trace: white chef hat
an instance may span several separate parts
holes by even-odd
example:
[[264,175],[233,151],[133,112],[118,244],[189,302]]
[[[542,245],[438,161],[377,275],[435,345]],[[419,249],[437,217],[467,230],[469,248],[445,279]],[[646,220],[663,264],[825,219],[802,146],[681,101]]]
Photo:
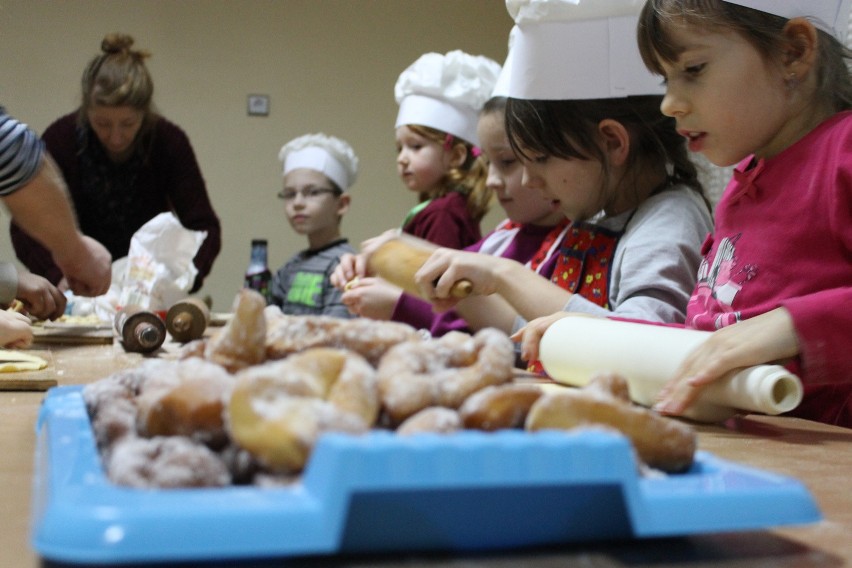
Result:
[[807,17],[818,28],[832,35],[840,41],[845,43],[848,30],[850,13],[850,4],[852,0],[724,0],[730,3],[790,19],[797,17]]
[[478,145],[476,130],[479,112],[484,104],[490,97],[500,71],[500,65],[489,58],[470,55],[456,49],[444,55],[437,53],[428,53],[421,56],[399,76],[394,90],[399,109],[395,127],[412,124],[434,128],[463,139],[471,144]]
[[636,36],[638,17],[645,0],[506,0],[507,9],[515,21],[517,30],[506,66],[511,66],[508,96],[521,99],[566,100],[617,98],[635,95],[665,94],[659,78],[648,71],[640,56]]
[[283,164],[283,176],[293,170],[301,168],[311,169],[323,173],[345,192],[354,184],[357,177],[359,160],[350,145],[343,140],[321,133],[304,135],[294,139],[283,146],[279,153],[279,159]]
[[511,74],[512,60],[511,52],[512,46],[518,33],[517,26],[514,26],[510,31],[508,43],[508,53],[491,94],[492,97],[509,97],[509,81]]

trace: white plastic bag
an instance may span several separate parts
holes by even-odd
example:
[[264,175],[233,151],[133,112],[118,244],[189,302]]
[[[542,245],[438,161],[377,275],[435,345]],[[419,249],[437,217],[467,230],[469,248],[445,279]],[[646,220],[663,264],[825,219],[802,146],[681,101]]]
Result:
[[119,306],[135,305],[154,311],[162,311],[186,296],[193,284],[197,275],[197,269],[193,263],[193,259],[207,235],[206,231],[192,231],[183,227],[173,213],[167,212],[158,215],[141,227],[131,239],[125,272],[119,297]]

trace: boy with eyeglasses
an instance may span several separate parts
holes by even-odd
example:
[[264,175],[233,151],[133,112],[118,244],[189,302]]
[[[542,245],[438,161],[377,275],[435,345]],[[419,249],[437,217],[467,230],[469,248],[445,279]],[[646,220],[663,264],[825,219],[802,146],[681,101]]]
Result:
[[277,194],[284,204],[287,219],[294,231],[308,238],[308,247],[290,258],[273,277],[270,293],[270,303],[279,306],[284,313],[292,315],[324,315],[347,318],[353,317],[341,301],[342,292],[333,286],[329,280],[342,255],[355,252],[340,230],[341,221],[350,204],[349,188],[353,185],[358,173],[358,159],[348,142],[319,133],[301,136],[284,145],[278,155],[283,164],[283,189]]

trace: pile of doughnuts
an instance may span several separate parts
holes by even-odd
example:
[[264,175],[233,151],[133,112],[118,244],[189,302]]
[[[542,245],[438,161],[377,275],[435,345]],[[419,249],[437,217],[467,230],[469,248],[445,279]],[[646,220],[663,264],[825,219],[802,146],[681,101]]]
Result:
[[233,319],[213,336],[187,344],[175,359],[147,359],[135,368],[124,370],[84,387],[83,394],[107,476],[116,484],[151,488],[221,486],[236,484],[272,485],[291,482],[302,472],[319,437],[329,431],[359,434],[378,428],[395,430],[401,435],[473,428],[490,431],[506,428],[568,429],[593,423],[624,432],[632,441],[641,462],[670,473],[688,468],[695,450],[695,437],[690,427],[631,404],[624,379],[607,375],[596,379],[586,388],[546,394],[538,385],[514,383],[514,347],[506,334],[486,328],[472,335],[455,331],[435,340],[404,324],[369,320],[283,315],[277,307],[267,307],[260,294],[243,289],[235,299]]

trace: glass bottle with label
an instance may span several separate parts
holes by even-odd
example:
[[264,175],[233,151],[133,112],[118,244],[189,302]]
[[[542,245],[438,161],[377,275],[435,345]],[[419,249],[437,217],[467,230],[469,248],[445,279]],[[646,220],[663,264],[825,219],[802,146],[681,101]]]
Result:
[[268,267],[268,243],[266,239],[253,239],[251,245],[251,254],[250,261],[245,276],[244,287],[252,289],[259,292],[269,302],[270,292],[271,273]]

